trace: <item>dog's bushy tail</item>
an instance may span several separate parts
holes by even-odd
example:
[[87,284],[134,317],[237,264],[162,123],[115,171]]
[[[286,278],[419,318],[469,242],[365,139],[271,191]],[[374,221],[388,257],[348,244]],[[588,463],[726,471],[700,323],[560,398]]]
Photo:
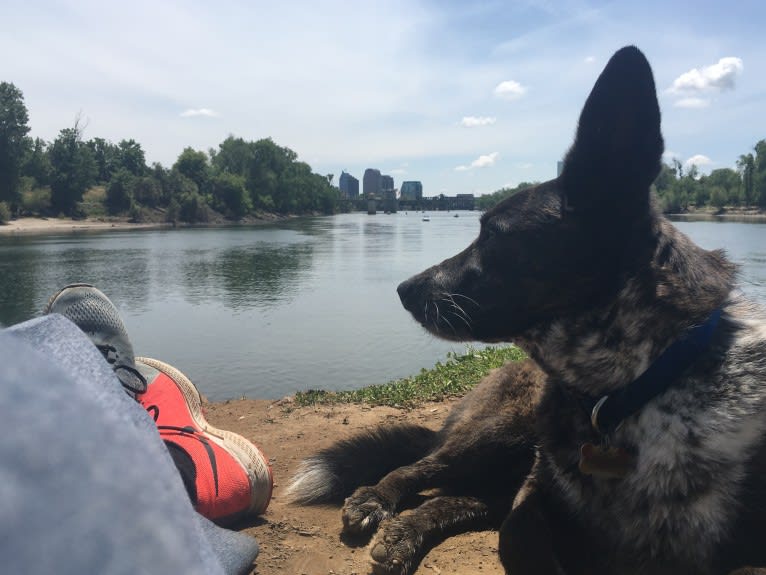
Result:
[[359,486],[376,484],[384,475],[399,467],[413,463],[428,454],[435,444],[437,432],[421,426],[410,424],[402,424],[389,427],[380,427],[338,442],[303,461],[287,490],[287,498],[294,503],[307,504],[340,503]]

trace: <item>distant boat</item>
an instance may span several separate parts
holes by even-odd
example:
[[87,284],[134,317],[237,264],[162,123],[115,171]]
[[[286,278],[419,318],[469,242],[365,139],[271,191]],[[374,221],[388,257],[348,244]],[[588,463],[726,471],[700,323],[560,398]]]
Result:
[[459,214],[456,213],[452,216],[456,218],[459,217]]
[[426,215],[422,219],[422,221],[426,222],[430,221],[430,217]]

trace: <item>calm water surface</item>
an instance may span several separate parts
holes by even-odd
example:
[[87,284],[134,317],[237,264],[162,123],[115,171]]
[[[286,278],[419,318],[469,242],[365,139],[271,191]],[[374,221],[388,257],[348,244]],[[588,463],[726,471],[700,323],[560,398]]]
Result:
[[[443,359],[448,351],[464,351],[464,345],[436,340],[419,327],[401,307],[395,289],[399,282],[465,247],[478,234],[478,212],[432,213],[427,223],[417,213],[390,215],[347,214],[332,217],[303,219],[262,227],[115,232],[28,237],[0,237],[0,322],[8,325],[36,316],[54,290],[72,281],[89,281],[104,290],[120,309],[138,354],[156,357],[179,367],[213,400],[241,397],[278,398],[304,388],[350,389],[410,375]],[[766,224],[679,222],[677,226],[706,248],[723,247],[742,268],[743,289],[766,304]]]

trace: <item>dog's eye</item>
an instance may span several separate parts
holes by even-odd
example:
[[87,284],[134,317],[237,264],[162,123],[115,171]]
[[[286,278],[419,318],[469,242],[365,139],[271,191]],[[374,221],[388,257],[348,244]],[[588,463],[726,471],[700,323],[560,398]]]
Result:
[[492,241],[497,239],[501,234],[500,230],[494,225],[487,225],[482,227],[480,234],[480,239],[484,241]]

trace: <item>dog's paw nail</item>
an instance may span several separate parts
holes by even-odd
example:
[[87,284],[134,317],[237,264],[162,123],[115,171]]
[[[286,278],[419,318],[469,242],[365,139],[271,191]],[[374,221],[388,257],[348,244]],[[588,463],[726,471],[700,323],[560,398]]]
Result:
[[371,550],[370,554],[373,560],[379,563],[383,563],[386,562],[388,557],[386,547],[381,543],[377,543]]

